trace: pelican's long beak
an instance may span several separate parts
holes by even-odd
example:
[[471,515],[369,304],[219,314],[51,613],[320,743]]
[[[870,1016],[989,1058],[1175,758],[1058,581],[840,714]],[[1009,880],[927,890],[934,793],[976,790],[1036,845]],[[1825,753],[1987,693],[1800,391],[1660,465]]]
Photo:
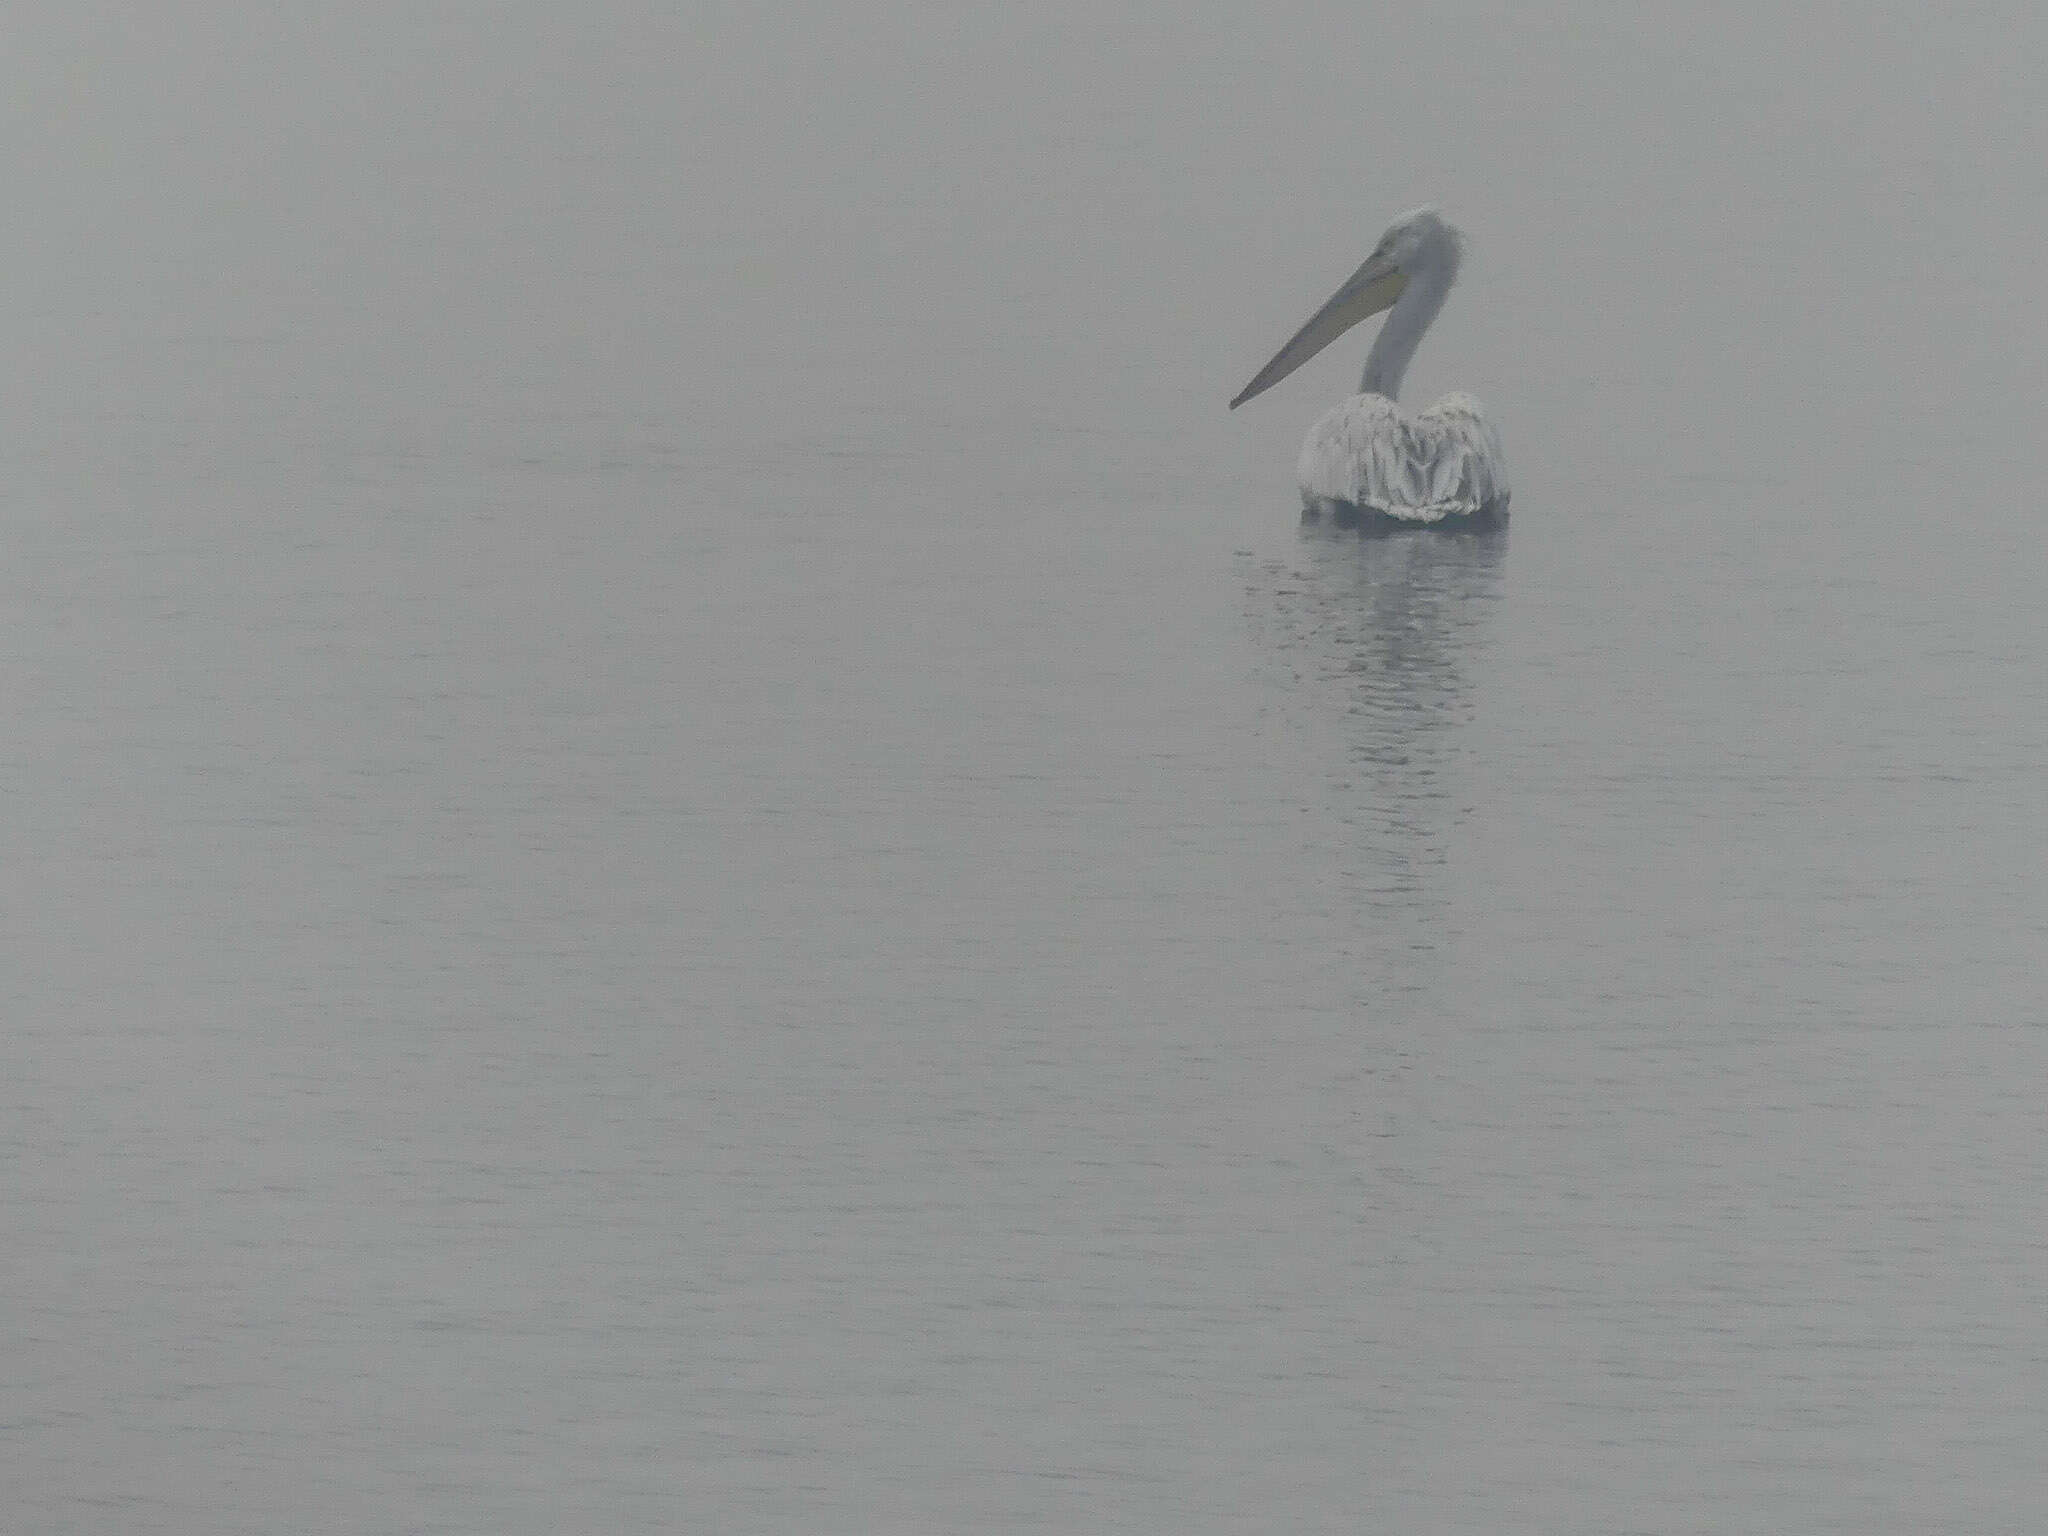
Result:
[[1408,278],[1383,257],[1369,258],[1358,270],[1279,351],[1229,405],[1232,410],[1291,374],[1357,323],[1392,306],[1406,286]]

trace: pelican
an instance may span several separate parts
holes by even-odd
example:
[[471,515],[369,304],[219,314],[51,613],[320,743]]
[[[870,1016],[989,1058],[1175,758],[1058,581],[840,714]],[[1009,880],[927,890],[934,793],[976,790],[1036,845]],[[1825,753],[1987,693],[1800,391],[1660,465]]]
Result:
[[1233,409],[1284,379],[1362,319],[1390,310],[1369,352],[1358,393],[1326,412],[1310,429],[1296,468],[1306,513],[1367,514],[1414,526],[1503,519],[1510,495],[1499,437],[1475,397],[1455,391],[1417,415],[1402,410],[1395,402],[1404,373],[1458,275],[1464,239],[1434,206],[1425,206],[1398,217],[1363,264],[1230,403]]

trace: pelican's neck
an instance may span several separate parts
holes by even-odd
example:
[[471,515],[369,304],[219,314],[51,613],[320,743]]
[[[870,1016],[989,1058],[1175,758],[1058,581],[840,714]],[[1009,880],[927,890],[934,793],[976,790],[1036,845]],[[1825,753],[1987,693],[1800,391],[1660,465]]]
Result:
[[1414,274],[1389,312],[1369,353],[1360,384],[1360,393],[1380,395],[1390,400],[1397,399],[1402,379],[1423,337],[1443,305],[1456,276],[1456,261],[1432,262]]

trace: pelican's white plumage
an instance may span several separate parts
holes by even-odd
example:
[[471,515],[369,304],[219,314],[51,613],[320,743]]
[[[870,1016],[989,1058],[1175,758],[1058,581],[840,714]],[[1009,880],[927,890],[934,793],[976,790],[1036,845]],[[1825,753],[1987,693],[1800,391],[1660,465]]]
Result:
[[1432,524],[1450,518],[1492,515],[1505,510],[1508,494],[1498,435],[1472,395],[1456,391],[1417,415],[1410,415],[1382,394],[1355,395],[1328,411],[1311,428],[1298,459],[1297,474],[1306,508],[1320,512],[1335,507],[1368,510],[1407,521]]
[[1416,415],[1395,404],[1402,376],[1456,278],[1464,249],[1461,235],[1431,206],[1404,215],[1389,228],[1370,257],[1232,402],[1232,409],[1286,377],[1358,322],[1383,310],[1390,311],[1368,357],[1358,393],[1327,412],[1311,427],[1296,468],[1306,510],[1363,513],[1415,525],[1504,518],[1510,494],[1499,435],[1472,395],[1456,392]]

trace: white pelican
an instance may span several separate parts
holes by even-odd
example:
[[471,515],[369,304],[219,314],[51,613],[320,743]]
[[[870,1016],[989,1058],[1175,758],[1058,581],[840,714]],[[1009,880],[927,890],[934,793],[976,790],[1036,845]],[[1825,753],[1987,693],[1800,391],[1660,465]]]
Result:
[[1394,404],[1403,375],[1457,276],[1463,249],[1462,235],[1427,205],[1397,218],[1366,261],[1230,403],[1233,409],[1283,379],[1360,321],[1390,309],[1368,356],[1358,393],[1327,412],[1311,427],[1296,467],[1306,512],[1380,516],[1413,525],[1504,518],[1510,493],[1498,433],[1470,394],[1454,392],[1416,416]]

